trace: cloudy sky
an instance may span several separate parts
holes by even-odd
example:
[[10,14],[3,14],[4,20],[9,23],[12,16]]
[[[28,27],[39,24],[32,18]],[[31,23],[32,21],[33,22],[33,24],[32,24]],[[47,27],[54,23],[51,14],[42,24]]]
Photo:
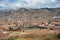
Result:
[[60,0],[0,0],[0,9],[14,9],[23,7],[28,8],[53,8],[60,7]]

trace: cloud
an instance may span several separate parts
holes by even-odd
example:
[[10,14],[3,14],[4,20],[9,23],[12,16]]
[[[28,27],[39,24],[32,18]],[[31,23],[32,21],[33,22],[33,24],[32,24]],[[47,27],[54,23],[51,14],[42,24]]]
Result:
[[7,6],[4,4],[0,4],[0,6]]
[[42,4],[50,3],[55,2],[57,1],[55,0],[48,0],[50,1],[46,0],[24,0],[30,4],[33,3],[31,4],[35,3],[39,3],[38,2]]
[[50,7],[59,7],[60,3],[60,1],[58,0],[0,0],[0,6],[6,8],[11,8],[11,9],[15,8],[13,9],[18,8],[24,7],[27,8],[37,8]]
[[50,1],[46,0],[16,0],[18,1],[14,3],[16,4],[20,4],[21,6],[19,7],[30,7],[34,6],[32,7],[39,5],[39,6],[42,5],[46,4],[55,3],[57,1],[55,0],[48,0]]
[[30,7],[28,8],[33,7],[35,7],[43,5],[45,6],[47,3],[47,5],[57,2],[57,0],[48,0],[50,1],[46,0],[19,0],[15,3],[18,4],[19,4],[23,7]]

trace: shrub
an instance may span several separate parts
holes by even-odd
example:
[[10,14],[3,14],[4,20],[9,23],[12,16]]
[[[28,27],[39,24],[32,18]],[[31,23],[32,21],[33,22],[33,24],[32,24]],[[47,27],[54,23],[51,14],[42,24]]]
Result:
[[15,40],[15,38],[14,37],[10,37],[9,40]]
[[56,36],[51,34],[47,35],[46,34],[43,38],[42,36],[42,40],[58,40]]
[[60,39],[60,32],[58,35],[57,33],[57,38]]

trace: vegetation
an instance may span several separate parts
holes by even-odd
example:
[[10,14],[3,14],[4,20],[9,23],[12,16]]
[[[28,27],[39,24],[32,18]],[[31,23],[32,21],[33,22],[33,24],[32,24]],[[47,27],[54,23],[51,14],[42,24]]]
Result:
[[57,36],[58,39],[60,39],[60,32]]
[[15,40],[15,37],[10,37],[9,40]]
[[37,35],[31,34],[29,35],[24,35],[18,38],[15,39],[18,40],[58,40],[58,38],[54,35],[51,34],[47,35]]

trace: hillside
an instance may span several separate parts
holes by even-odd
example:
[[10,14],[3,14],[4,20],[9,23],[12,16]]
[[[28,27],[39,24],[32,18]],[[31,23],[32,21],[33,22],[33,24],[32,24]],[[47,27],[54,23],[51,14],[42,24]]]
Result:
[[23,18],[21,19],[28,18],[28,17],[35,18],[36,19],[37,17],[37,19],[42,17],[43,18],[47,18],[55,16],[60,16],[60,8],[47,8],[35,9],[31,9],[19,8],[21,9],[13,10],[1,10],[0,13],[0,17],[1,21],[3,17],[3,19],[6,18],[18,19]]

